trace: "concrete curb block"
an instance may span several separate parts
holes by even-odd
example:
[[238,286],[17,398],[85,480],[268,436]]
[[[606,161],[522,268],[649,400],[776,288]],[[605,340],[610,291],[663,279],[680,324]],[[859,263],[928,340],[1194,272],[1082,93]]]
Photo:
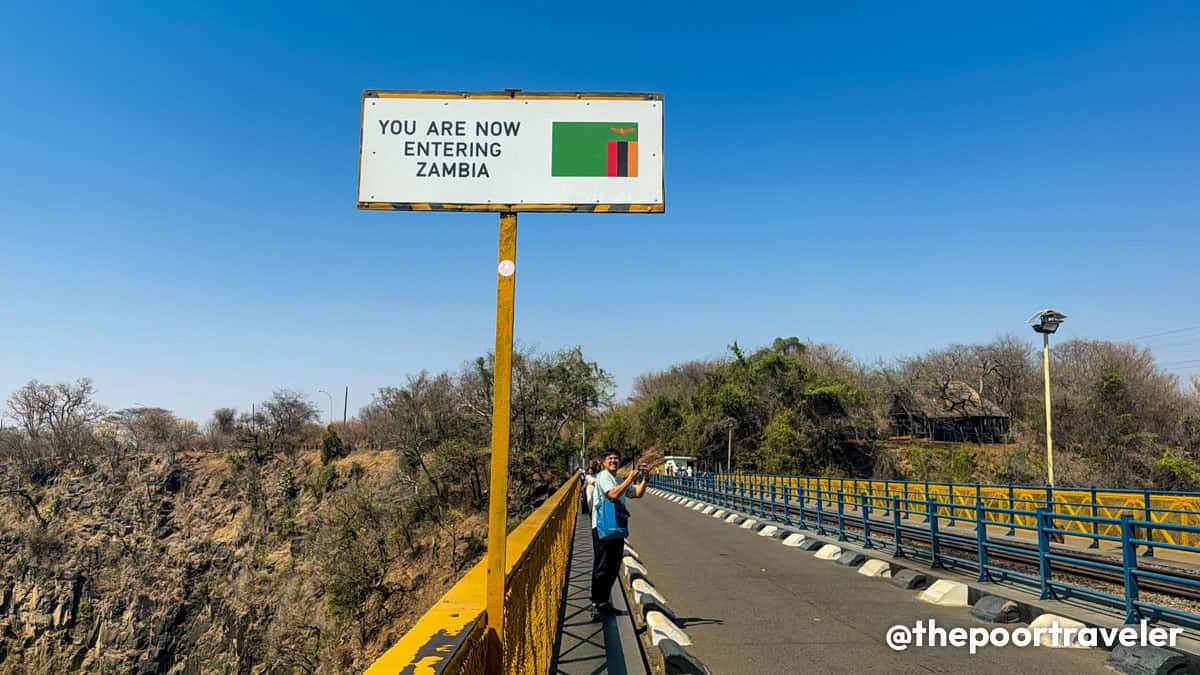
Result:
[[968,599],[969,593],[968,587],[962,583],[943,579],[934,582],[930,587],[918,594],[917,599],[921,601],[942,606],[959,607],[969,607]]
[[1090,648],[1084,645],[1080,645],[1074,637],[1069,638],[1066,634],[1060,632],[1052,634],[1039,634],[1036,629],[1041,628],[1045,629],[1050,627],[1080,629],[1086,627],[1085,623],[1057,615],[1046,613],[1037,617],[1029,623],[1029,628],[1034,630],[1034,644],[1041,647],[1085,649]]
[[865,555],[857,551],[847,549],[843,551],[841,555],[834,561],[837,564],[850,567],[855,567],[864,563],[867,559]]
[[640,562],[640,557],[635,550],[626,543],[624,546],[624,555],[632,557]]
[[762,528],[757,532],[758,536],[769,537],[774,537],[779,530],[777,526],[771,525],[767,525]]
[[754,528],[758,523],[757,519],[752,518],[748,518],[740,524],[739,528],[746,529],[750,529]]
[[627,555],[622,558],[622,572],[633,579],[635,574],[644,577],[648,575],[648,570],[633,557]]
[[869,559],[859,568],[858,573],[865,576],[876,578],[890,578],[892,575],[890,564],[885,561],[877,559]]
[[782,542],[784,546],[793,547],[798,547],[806,539],[805,535],[798,533],[790,533]]
[[651,611],[657,611],[661,612],[674,622],[678,621],[677,616],[673,610],[665,603],[663,603],[653,596],[642,594],[640,604],[635,603],[635,607],[639,608],[638,616],[641,625],[645,625],[645,616]]
[[689,636],[662,613],[657,611],[651,611],[646,614],[646,623],[651,637],[652,645],[657,647],[662,640],[669,639],[681,646],[691,646],[692,642]]
[[819,540],[809,537],[805,537],[800,543],[795,545],[795,547],[802,551],[807,551],[809,552],[818,550],[825,544]]
[[658,647],[663,661],[663,672],[667,675],[709,675],[709,669],[697,658],[672,639],[665,638],[659,641]]
[[907,590],[922,590],[928,587],[933,581],[927,574],[909,569],[903,569],[894,573],[891,583],[894,586]]
[[702,511],[702,515],[711,515],[715,511],[715,507],[710,505],[705,507]]
[[991,595],[984,595],[969,609],[969,614],[974,618],[991,623],[1004,624],[1017,623],[1023,620],[1019,604],[1014,601]]
[[823,560],[834,560],[842,554],[842,549],[836,546],[829,544],[824,544],[815,554],[815,558]]
[[737,514],[729,514],[725,519],[726,523],[734,524],[741,523],[742,517]]
[[702,502],[697,502],[692,508],[692,510],[699,511],[707,507],[707,508],[711,508],[712,507],[708,507]]
[[1123,673],[1134,675],[1191,675],[1200,672],[1200,668],[1190,663],[1187,657],[1180,653],[1158,647],[1148,646],[1128,647],[1119,645],[1113,649],[1106,663],[1108,667]]
[[719,509],[711,515],[716,518],[723,518],[727,515],[727,511],[723,509]]
[[643,579],[634,579],[631,583],[635,603],[639,604],[643,604],[647,598],[651,598],[662,604],[667,604],[666,600],[659,591]]

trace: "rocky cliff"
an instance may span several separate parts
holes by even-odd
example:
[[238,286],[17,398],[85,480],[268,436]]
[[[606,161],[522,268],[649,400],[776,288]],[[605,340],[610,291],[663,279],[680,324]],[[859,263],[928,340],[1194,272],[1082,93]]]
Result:
[[457,511],[431,501],[419,481],[407,476],[392,453],[357,453],[323,467],[314,454],[252,462],[241,456],[195,453],[172,458],[97,458],[0,498],[0,672],[191,673],[348,672],[360,670],[385,650],[482,549],[481,518],[469,511]]

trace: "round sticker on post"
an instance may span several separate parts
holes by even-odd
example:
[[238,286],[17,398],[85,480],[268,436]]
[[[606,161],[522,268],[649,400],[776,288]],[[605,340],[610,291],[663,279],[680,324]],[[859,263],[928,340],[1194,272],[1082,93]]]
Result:
[[503,277],[511,277],[515,272],[515,263],[511,260],[504,260],[499,263],[498,268],[499,275]]

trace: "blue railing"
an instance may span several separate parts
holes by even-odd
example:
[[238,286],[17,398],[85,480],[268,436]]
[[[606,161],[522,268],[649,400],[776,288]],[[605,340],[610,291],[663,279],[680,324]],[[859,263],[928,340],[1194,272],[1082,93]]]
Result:
[[[991,506],[980,486],[956,486],[976,489],[970,522],[962,516],[963,498],[947,504],[924,488],[916,498],[907,491],[886,498],[869,492],[832,489],[832,482],[806,489],[801,481],[777,482],[755,478],[720,476],[688,477],[652,476],[651,485],[684,496],[804,530],[861,544],[865,548],[889,551],[893,557],[918,559],[933,568],[970,569],[981,583],[1003,581],[1025,585],[1039,591],[1042,599],[1076,598],[1124,611],[1126,623],[1163,620],[1200,629],[1200,615],[1140,599],[1142,589],[1164,594],[1193,592],[1200,587],[1200,567],[1193,574],[1184,569],[1159,566],[1149,569],[1139,562],[1139,546],[1145,559],[1156,548],[1197,555],[1194,564],[1200,566],[1200,547],[1173,542],[1200,539],[1200,527],[1162,522],[1163,516],[1177,509],[1130,509],[1116,517],[1062,513],[1037,500],[1011,500],[1028,508]],[[1065,581],[1061,575],[1086,576],[1090,573],[1113,587],[1114,593]],[[1092,542],[1086,549],[1063,545],[1066,536],[1089,538]],[[1111,551],[1095,551],[1102,541],[1115,546]],[[1000,536],[989,532],[989,527],[1008,530]],[[1159,493],[1191,497],[1188,493]]]

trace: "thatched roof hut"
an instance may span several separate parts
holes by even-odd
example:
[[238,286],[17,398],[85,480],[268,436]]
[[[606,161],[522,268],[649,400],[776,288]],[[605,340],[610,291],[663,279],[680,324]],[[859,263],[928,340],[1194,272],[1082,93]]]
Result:
[[894,392],[889,414],[892,418],[897,435],[942,441],[988,443],[1005,443],[1011,430],[1011,419],[996,403],[986,399],[964,382],[953,381],[938,390],[931,392],[904,390]]

